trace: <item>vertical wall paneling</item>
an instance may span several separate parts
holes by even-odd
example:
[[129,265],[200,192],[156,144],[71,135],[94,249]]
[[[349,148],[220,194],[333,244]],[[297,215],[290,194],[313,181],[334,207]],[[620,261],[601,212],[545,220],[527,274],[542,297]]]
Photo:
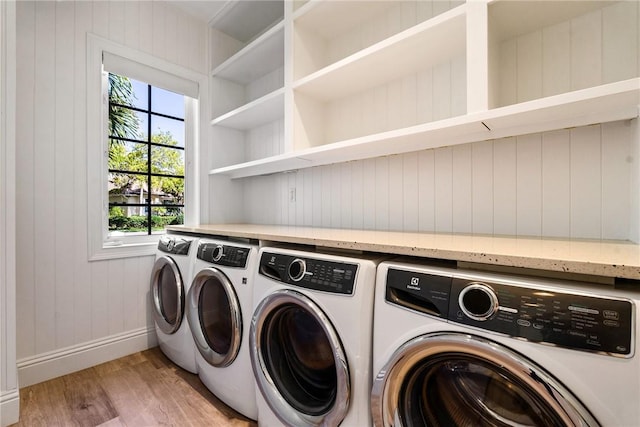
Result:
[[339,211],[340,219],[341,228],[350,229],[352,228],[352,188],[351,184],[352,180],[352,168],[353,162],[349,162],[338,165],[339,171],[339,179],[337,185],[341,188],[340,207]]
[[[630,163],[632,171],[630,180],[631,184],[630,201],[631,205],[630,212],[630,224],[629,239],[636,243],[640,243],[640,122],[637,118],[630,121],[630,149],[631,157],[627,159]],[[639,43],[640,46],[640,38]]]
[[433,68],[433,120],[443,119],[451,116],[451,107],[452,103],[451,90],[451,63],[443,63]]
[[569,71],[571,66],[571,25],[569,21],[551,26],[542,29],[542,96],[549,96],[570,91],[571,87],[570,79],[571,75]]
[[[364,165],[363,161],[357,161],[352,163],[351,170],[351,227],[354,229],[364,229],[364,205],[365,193],[363,169]],[[344,181],[343,185],[348,185],[350,184]]]
[[472,196],[473,192],[472,183],[472,152],[470,144],[458,145],[452,148],[452,228],[454,232],[461,233],[471,233],[473,221],[473,201]]
[[335,228],[343,228],[342,221],[342,197],[343,187],[341,183],[341,164],[334,164],[327,167],[331,177],[330,189],[331,188],[330,194],[331,202],[331,214],[330,227]]
[[71,189],[74,177],[73,169],[69,167],[59,167],[74,158],[73,127],[75,118],[74,103],[74,50],[63,48],[74,44],[74,30],[75,10],[74,3],[62,2],[56,5],[55,54],[54,74],[56,79],[55,90],[55,151],[54,155],[55,173],[54,185],[55,209],[54,213],[56,234],[60,236],[55,238],[55,319],[55,344],[56,348],[67,347],[75,343],[74,330],[74,276],[73,269],[65,266],[74,266],[74,256],[73,239],[69,237],[74,235],[75,213],[73,209],[74,196]]
[[495,234],[515,235],[517,230],[516,227],[516,151],[515,138],[507,138],[494,141],[494,172],[493,170],[494,182],[494,224],[493,228]]
[[517,233],[519,235],[540,236],[542,231],[542,161],[541,154],[542,150],[540,133],[532,135],[527,135],[518,137],[516,146],[517,158],[516,186],[517,201],[516,205]]
[[436,203],[435,184],[435,168],[434,164],[435,158],[434,150],[429,150],[418,153],[418,202],[419,204],[418,231],[435,231],[435,207]]
[[404,210],[404,192],[403,155],[395,155],[388,158],[388,201],[389,223],[389,230],[404,230],[404,218],[403,214]]
[[450,147],[440,148],[435,150],[435,178],[434,182],[435,190],[434,207],[435,205],[435,232],[453,232],[453,226],[452,222],[453,218],[453,180],[452,173],[453,149]]
[[363,229],[376,229],[376,195],[380,192],[375,188],[376,178],[376,159],[367,159],[362,161],[363,165],[362,185],[363,199]]
[[492,106],[510,105],[517,102],[517,86],[518,82],[517,75],[517,46],[516,39],[511,39],[499,44],[499,54],[498,67],[500,76],[497,89],[499,94],[496,100],[497,104]]
[[[35,34],[35,91],[36,97],[34,118],[35,128],[34,140],[37,148],[34,152],[34,179],[35,183],[34,224],[35,251],[33,255],[36,261],[35,280],[37,295],[35,299],[35,314],[37,327],[35,331],[36,352],[40,353],[55,350],[55,344],[55,305],[50,302],[55,301],[56,282],[50,278],[56,276],[55,251],[50,250],[51,245],[55,246],[55,163],[51,160],[55,158],[55,109],[54,111],[56,82],[55,69],[55,34],[56,2],[41,2],[36,5]],[[46,241],[46,246],[38,242]]]
[[[59,351],[153,325],[148,302],[148,282],[154,257],[88,262],[87,173],[87,80],[86,45],[88,32],[160,57],[201,73],[206,73],[205,62],[206,25],[167,4],[159,2],[38,2],[16,1],[17,82],[16,119],[16,179],[17,241],[17,351],[18,363],[27,363],[45,353],[55,355]],[[266,188],[274,188],[271,180]],[[164,28],[167,22],[174,28]]]
[[87,127],[84,113],[87,109],[85,96],[78,96],[86,91],[86,78],[85,73],[76,71],[86,67],[86,55],[85,51],[86,33],[92,31],[93,2],[76,2],[75,6],[74,45],[74,70],[76,70],[74,77],[74,118],[73,137],[74,143],[73,168],[73,209],[75,214],[74,219],[74,304],[73,308],[74,322],[74,336],[75,342],[85,342],[92,339],[92,295],[91,266],[86,262],[87,256],[87,215],[80,214],[86,212],[87,200],[87,182],[86,177],[87,149],[86,144],[78,142],[85,140],[87,133]]
[[321,227],[323,218],[322,210],[323,204],[322,176],[322,168],[313,168],[313,172],[311,182],[311,193],[313,196],[312,205],[311,203],[312,211],[312,225],[315,227]]
[[471,205],[472,213],[472,229],[474,233],[493,234],[494,198],[494,181],[493,170],[494,166],[493,141],[475,143],[471,145],[471,151],[472,195]]
[[419,227],[419,176],[418,161],[419,157],[417,153],[409,153],[402,155],[402,183],[403,205],[402,214],[403,212],[403,229],[407,231],[418,231]]
[[542,140],[542,235],[554,237],[565,237],[570,235],[571,205],[571,179],[570,175],[571,155],[570,131],[566,130],[543,133]]
[[517,101],[521,102],[530,100],[540,98],[542,94],[542,34],[540,30],[532,33],[519,37],[517,41],[517,57],[516,61],[517,65]]
[[572,90],[582,89],[586,87],[595,86],[602,82],[602,26],[601,11],[596,11],[574,19],[571,24],[572,41],[571,48],[571,70]]
[[309,168],[302,170],[299,174],[303,176],[302,183],[302,206],[303,214],[302,212],[304,226],[313,226],[313,202],[314,198],[313,183],[313,177],[314,169]]
[[16,66],[16,82],[18,89],[16,103],[16,210],[20,214],[16,215],[16,235],[19,236],[16,243],[16,256],[17,262],[16,281],[18,285],[16,291],[17,358],[36,354],[35,335],[36,322],[35,307],[36,294],[35,283],[35,238],[34,234],[35,220],[35,177],[33,160],[35,147],[35,89],[34,85],[35,79],[35,2],[16,2],[17,33],[16,38],[16,49],[20,54]]
[[375,208],[374,212],[375,218],[375,230],[388,230],[390,225],[389,210],[389,157],[380,157],[375,159],[375,178],[372,182],[374,183],[375,199]]
[[[631,140],[631,124],[629,120],[621,123],[607,123],[601,125],[602,147],[602,237],[606,239],[627,239],[630,235],[630,226],[628,214],[631,210],[632,191],[631,182],[631,166],[632,158],[631,144],[626,142]],[[622,213],[628,213],[624,217]]]
[[601,141],[600,137],[601,129],[599,125],[571,129],[571,235],[590,238],[601,238],[601,212],[602,208],[601,199],[602,186],[601,163]]
[[332,203],[334,199],[334,195],[337,191],[339,194],[339,189],[332,189],[332,182],[333,184],[331,165],[320,167],[320,177],[319,175],[321,190],[321,207],[320,209],[321,219],[320,223],[322,227],[331,227],[332,213]]
[[629,1],[617,3],[603,9],[602,13],[603,75],[603,82],[607,83],[632,78],[638,75],[638,60],[637,53],[639,49],[638,42],[638,37],[640,17],[638,13],[640,8],[637,1]]

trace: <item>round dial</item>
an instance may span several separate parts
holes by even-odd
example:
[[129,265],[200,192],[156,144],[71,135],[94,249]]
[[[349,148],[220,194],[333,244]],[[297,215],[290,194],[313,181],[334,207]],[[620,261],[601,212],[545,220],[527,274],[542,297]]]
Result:
[[297,282],[301,280],[304,276],[306,271],[306,264],[304,260],[300,259],[294,259],[291,263],[288,268],[288,274],[291,280]]
[[213,261],[217,262],[218,261],[222,258],[224,249],[222,245],[218,245],[214,248],[213,252],[213,256],[212,257]]
[[459,296],[458,302],[464,314],[470,318],[477,321],[483,321],[487,320],[497,312],[499,305],[497,296],[491,287],[483,283],[476,282],[470,284],[463,289]]

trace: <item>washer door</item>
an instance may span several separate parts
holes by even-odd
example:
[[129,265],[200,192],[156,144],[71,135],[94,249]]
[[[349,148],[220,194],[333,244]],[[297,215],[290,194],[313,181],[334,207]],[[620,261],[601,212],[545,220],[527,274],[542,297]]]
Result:
[[350,380],[346,356],[338,335],[327,317],[317,305],[303,294],[292,290],[281,290],[268,295],[257,307],[253,317],[250,336],[252,365],[258,386],[266,402],[280,420],[289,425],[299,426],[338,425],[347,414],[350,396]]
[[242,317],[240,304],[235,291],[233,285],[226,275],[216,268],[210,267],[200,271],[193,279],[189,292],[188,298],[187,317],[196,346],[203,357],[210,365],[217,367],[224,367],[230,365],[235,359],[239,351],[242,337]]
[[558,382],[539,367],[518,354],[498,344],[475,336],[453,333],[436,333],[422,336],[409,341],[396,351],[390,360],[375,377],[372,392],[372,413],[375,426],[598,426],[597,422],[575,397]]
[[175,261],[171,258],[167,256],[162,256],[155,261],[151,274],[150,285],[150,292],[152,296],[153,304],[153,316],[156,323],[162,332],[168,334],[172,334],[178,330],[182,322],[184,307],[184,289],[182,277],[179,269]]

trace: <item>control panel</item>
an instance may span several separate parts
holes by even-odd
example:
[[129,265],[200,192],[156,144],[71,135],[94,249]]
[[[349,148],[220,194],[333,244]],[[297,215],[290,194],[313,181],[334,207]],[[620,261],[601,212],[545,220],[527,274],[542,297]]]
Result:
[[192,240],[185,239],[178,237],[165,235],[160,238],[158,242],[158,249],[163,252],[176,255],[188,255]]
[[314,290],[349,295],[353,294],[358,265],[347,263],[303,257],[299,257],[283,254],[263,252],[259,267],[259,274],[287,284]]
[[393,269],[389,269],[387,279],[386,300],[410,309],[458,323],[536,342],[541,342],[574,349],[601,352],[624,357],[632,354],[633,304],[629,300],[570,292],[560,289],[540,288],[508,284],[508,279],[499,281],[485,280],[480,275],[475,280],[471,274],[458,274],[454,269],[448,274],[423,274]]
[[248,258],[250,252],[249,248],[230,245],[207,242],[200,242],[198,246],[197,258],[216,265],[240,268],[245,268]]

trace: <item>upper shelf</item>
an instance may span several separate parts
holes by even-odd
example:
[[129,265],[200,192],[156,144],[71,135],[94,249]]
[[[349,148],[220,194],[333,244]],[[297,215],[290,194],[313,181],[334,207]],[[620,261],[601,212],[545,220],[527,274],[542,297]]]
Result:
[[284,60],[284,21],[280,21],[245,47],[212,71],[212,76],[219,77],[241,84],[247,84],[266,74],[283,66]]
[[485,111],[348,140],[288,153],[263,159],[211,170],[210,175],[226,175],[232,178],[241,178],[329,164],[422,150],[427,149],[526,134],[634,118],[639,117],[640,91],[640,77],[628,80],[604,85]]
[[227,127],[239,130],[245,130],[254,128],[283,116],[284,112],[284,88],[279,89],[212,120],[210,124]]
[[245,44],[250,42],[275,23],[281,21],[284,15],[284,4],[283,0],[277,0],[273,1],[269,0],[246,0],[242,1],[228,1],[210,22],[210,26]]
[[466,34],[466,7],[462,5],[386,39],[294,82],[294,89],[320,100],[327,101],[343,97],[420,70],[454,57],[465,52]]

